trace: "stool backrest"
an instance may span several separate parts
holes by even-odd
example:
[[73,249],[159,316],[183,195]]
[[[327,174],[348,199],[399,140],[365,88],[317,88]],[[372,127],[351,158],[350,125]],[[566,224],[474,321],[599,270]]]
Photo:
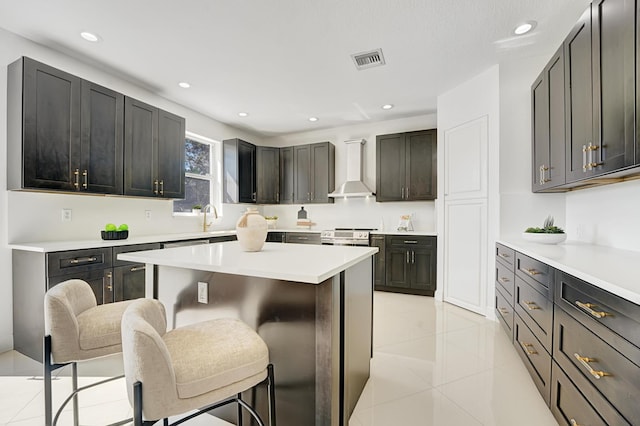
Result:
[[162,338],[166,331],[166,314],[164,306],[158,301],[154,299],[137,299],[127,308],[122,318],[121,330],[122,334],[122,349],[127,388],[129,399],[133,405],[133,384],[138,381],[142,383],[143,393],[143,413],[152,413],[164,408],[168,401],[177,399],[176,390],[175,375],[169,352]]
[[45,328],[45,335],[52,336],[52,352],[53,358],[66,359],[66,354],[72,354],[79,351],[79,333],[77,316],[83,312],[97,305],[95,296],[89,284],[82,280],[72,279],[58,284],[47,291],[44,298]]

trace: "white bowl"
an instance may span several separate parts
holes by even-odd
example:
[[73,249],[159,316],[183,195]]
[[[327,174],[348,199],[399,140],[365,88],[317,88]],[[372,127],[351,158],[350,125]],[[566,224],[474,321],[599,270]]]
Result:
[[565,233],[556,234],[546,233],[530,233],[524,232],[522,235],[523,239],[533,242],[544,244],[557,244],[562,242],[566,240],[567,234]]

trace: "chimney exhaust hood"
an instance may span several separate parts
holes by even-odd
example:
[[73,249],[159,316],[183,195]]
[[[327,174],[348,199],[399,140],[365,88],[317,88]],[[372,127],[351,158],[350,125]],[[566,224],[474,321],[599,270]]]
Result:
[[365,197],[375,195],[362,181],[362,154],[363,146],[367,141],[364,139],[357,139],[355,140],[348,140],[344,142],[347,146],[347,172],[346,181],[335,191],[327,196],[336,198],[343,197]]

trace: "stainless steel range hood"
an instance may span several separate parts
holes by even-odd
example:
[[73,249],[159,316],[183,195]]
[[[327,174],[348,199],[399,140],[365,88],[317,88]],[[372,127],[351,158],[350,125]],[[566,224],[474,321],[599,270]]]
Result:
[[364,139],[357,139],[355,140],[348,140],[344,142],[347,146],[347,180],[335,191],[327,196],[331,197],[363,197],[375,195],[362,181],[362,154],[363,146],[367,141]]

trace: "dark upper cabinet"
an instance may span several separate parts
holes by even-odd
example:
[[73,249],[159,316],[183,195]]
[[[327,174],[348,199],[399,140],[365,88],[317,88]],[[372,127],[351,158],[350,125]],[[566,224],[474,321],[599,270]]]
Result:
[[25,57],[9,65],[8,76],[8,189],[30,188],[74,191],[79,187],[80,146],[81,79],[72,75]]
[[391,201],[432,200],[437,197],[437,184],[436,180],[437,170],[437,130],[430,130],[376,136],[376,200],[380,202]]
[[257,177],[256,198],[256,203],[275,204],[279,203],[280,197],[280,148],[264,147],[258,146],[256,149],[256,173]]
[[124,144],[125,148],[124,167],[124,195],[171,198],[184,198],[184,156],[185,126],[184,119],[132,98],[125,97]]
[[279,148],[280,162],[280,177],[279,179],[280,189],[279,204],[292,204],[294,201],[295,194],[294,185],[294,151],[293,147]]
[[250,143],[237,138],[223,141],[223,203],[256,203],[256,146]]
[[327,196],[335,189],[335,149],[334,145],[328,142],[314,143],[316,144],[293,146],[294,180],[294,203],[332,203],[334,199]]
[[81,142],[80,181],[79,189],[94,193],[123,194],[123,157],[124,95],[83,79],[81,97]]
[[596,0],[585,12],[564,43],[566,75],[566,113],[567,121],[566,144],[566,182],[570,183],[621,169],[634,164],[635,146],[634,112],[635,56],[635,2],[631,0]]
[[532,188],[534,192],[543,191],[565,184],[565,89],[564,52],[561,47],[554,55],[543,71],[533,84],[531,89],[532,107],[532,133],[533,147]]

